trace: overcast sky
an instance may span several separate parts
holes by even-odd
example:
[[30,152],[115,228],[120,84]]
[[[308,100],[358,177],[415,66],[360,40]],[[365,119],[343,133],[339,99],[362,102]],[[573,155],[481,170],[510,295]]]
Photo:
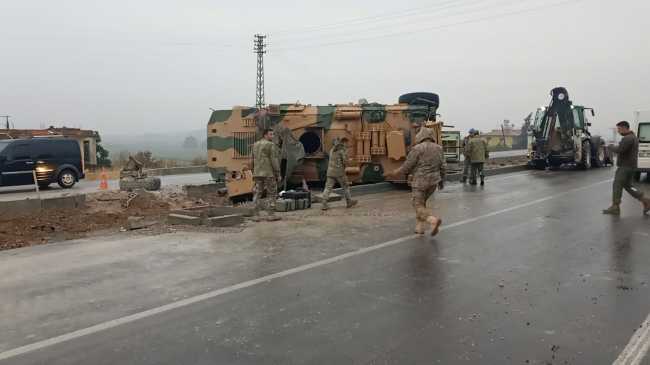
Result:
[[266,63],[266,103],[296,102],[318,104],[356,102],[361,98],[380,103],[395,103],[403,92],[428,91],[440,94],[442,120],[464,131],[471,127],[489,131],[507,119],[519,126],[531,111],[550,100],[549,91],[555,86],[566,86],[573,102],[596,108],[596,117],[591,119],[597,131],[611,135],[609,128],[622,119],[630,119],[634,110],[650,108],[650,32],[648,28],[649,0],[517,0],[426,0],[392,1],[381,0],[273,1],[141,0],[137,1],[55,0],[0,0],[0,115],[10,115],[16,128],[38,128],[40,124],[58,126],[83,126],[106,135],[153,132],[169,132],[205,128],[211,109],[223,109],[255,103],[256,60],[253,50],[253,34],[268,33]]

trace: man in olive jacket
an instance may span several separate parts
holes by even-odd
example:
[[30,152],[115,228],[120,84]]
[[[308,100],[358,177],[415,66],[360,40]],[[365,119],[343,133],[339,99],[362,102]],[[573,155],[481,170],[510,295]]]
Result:
[[477,185],[477,170],[480,175],[481,185],[484,185],[484,164],[487,158],[489,158],[489,152],[487,144],[484,139],[480,136],[478,131],[475,131],[469,142],[468,153],[470,157],[471,161],[471,166],[470,185]]
[[463,174],[461,182],[466,183],[470,168],[471,159],[468,152],[469,142],[474,133],[475,129],[471,128],[469,131],[469,135],[465,137],[461,143],[461,151],[464,156],[464,165]]
[[638,166],[639,141],[634,132],[630,130],[629,122],[623,121],[617,124],[618,131],[623,137],[618,146],[604,145],[618,155],[617,162],[617,169],[613,185],[613,205],[602,212],[605,214],[611,214],[615,215],[620,214],[620,207],[623,188],[631,195],[638,200],[643,203],[644,208],[643,213],[646,214],[650,211],[650,199],[645,197],[644,194],[631,185]]
[[351,198],[346,174],[345,170],[350,161],[347,151],[349,140],[345,137],[340,140],[334,140],[332,149],[331,149],[329,157],[329,163],[327,173],[327,180],[323,196],[323,203],[321,209],[325,211],[330,209],[328,202],[330,194],[336,182],[340,184],[347,203],[347,209],[357,204],[357,200]]
[[277,182],[283,181],[280,174],[279,153],[278,148],[273,142],[273,131],[266,128],[263,132],[263,138],[259,141],[254,143],[248,164],[243,170],[252,170],[254,185],[253,189],[254,197],[253,201],[254,213],[252,220],[254,222],[259,222],[260,200],[262,194],[266,188],[269,204],[267,221],[276,221],[282,218],[275,215],[275,206],[277,195]]

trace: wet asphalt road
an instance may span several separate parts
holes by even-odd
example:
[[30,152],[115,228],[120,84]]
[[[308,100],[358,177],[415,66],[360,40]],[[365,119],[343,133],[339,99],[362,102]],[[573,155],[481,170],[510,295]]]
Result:
[[[0,348],[5,351],[175,302],[151,289],[155,283],[190,301],[173,309],[96,331],[0,361],[4,364],[457,364],[614,364],[635,334],[643,333],[650,310],[650,216],[641,217],[639,204],[625,196],[622,217],[604,217],[599,211],[609,205],[613,168],[589,171],[529,172],[491,178],[485,188],[453,185],[434,196],[435,212],[445,220],[445,227],[436,238],[411,235],[413,220],[407,193],[363,197],[357,213],[335,208],[332,215],[250,226],[242,234],[224,237],[180,236],[187,246],[180,252],[165,247],[179,243],[166,236],[152,241],[124,239],[132,244],[152,245],[152,252],[139,257],[126,251],[101,253],[108,259],[81,270],[52,268],[47,278],[13,273],[31,260],[44,260],[58,253],[70,260],[98,260],[77,253],[85,248],[107,244],[100,240],[29,248],[2,253],[0,291],[9,295],[1,299]],[[645,336],[625,364],[650,365],[649,357],[634,359],[649,340]],[[88,299],[112,296],[113,306],[89,309]],[[223,288],[230,288],[201,301],[191,298]],[[271,280],[250,281],[276,273],[283,274]],[[57,305],[75,308],[74,312],[57,311]],[[135,259],[142,260],[130,267],[119,263]],[[372,215],[389,210],[395,215]],[[174,274],[158,278],[162,272]]]

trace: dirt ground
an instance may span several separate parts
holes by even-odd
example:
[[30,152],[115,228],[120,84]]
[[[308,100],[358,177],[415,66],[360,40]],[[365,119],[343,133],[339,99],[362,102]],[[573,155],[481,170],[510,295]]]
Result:
[[129,217],[139,217],[157,221],[164,226],[164,220],[171,210],[203,205],[225,205],[228,200],[214,196],[195,198],[191,198],[182,193],[170,192],[154,192],[147,198],[138,197],[125,208],[122,201],[99,201],[95,198],[100,194],[88,195],[86,207],[81,209],[49,210],[36,213],[20,213],[14,214],[0,213],[0,251],[10,249],[47,243],[114,233],[119,231]]

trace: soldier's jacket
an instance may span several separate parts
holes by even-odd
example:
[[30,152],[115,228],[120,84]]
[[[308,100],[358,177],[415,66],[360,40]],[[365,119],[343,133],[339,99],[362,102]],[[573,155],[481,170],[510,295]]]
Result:
[[484,139],[478,136],[473,136],[475,137],[470,138],[468,149],[470,161],[473,163],[485,162],[489,156],[489,152],[488,148],[487,143]]
[[443,181],[446,175],[446,161],[442,147],[436,144],[433,130],[429,128],[421,128],[416,137],[416,144],[409,153],[404,163],[399,169],[394,172],[396,174],[413,174],[412,188],[416,189],[434,186]]
[[345,168],[349,163],[349,159],[348,155],[347,150],[343,144],[339,140],[335,140],[333,147],[330,152],[329,159],[329,163],[327,173],[327,177],[340,177],[345,175]]
[[278,149],[274,143],[264,138],[253,144],[253,146],[249,162],[245,169],[253,171],[253,177],[276,177],[280,176],[280,169]]
[[461,143],[461,152],[465,156],[466,160],[469,156],[469,152],[468,149],[469,145],[470,137],[469,135],[465,137]]

